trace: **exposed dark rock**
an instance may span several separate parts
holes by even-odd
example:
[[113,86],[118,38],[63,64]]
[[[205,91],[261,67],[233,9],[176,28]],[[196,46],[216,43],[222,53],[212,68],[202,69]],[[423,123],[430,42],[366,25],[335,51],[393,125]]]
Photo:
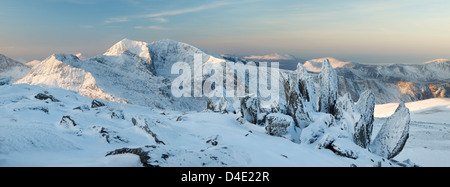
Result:
[[145,151],[141,148],[120,148],[122,149],[117,149],[113,151],[107,153],[105,156],[117,155],[122,154],[133,154],[139,156],[140,161],[144,167],[160,167],[157,165],[153,165],[148,163],[149,158],[150,160],[149,152],[147,151]]
[[9,85],[11,80],[11,78],[0,78],[0,86],[7,85]]
[[101,133],[100,134],[105,140],[109,145],[111,142],[122,143],[120,142],[127,143],[128,143],[128,140],[125,139],[118,135],[117,136],[117,132],[109,130],[109,129],[103,127],[97,126],[95,126],[91,127],[99,132],[97,133]]
[[60,122],[60,124],[66,127],[76,127],[77,125],[73,119],[72,120],[70,116],[63,116]]
[[206,142],[207,144],[211,144],[212,146],[216,146],[218,145],[220,140],[220,136],[218,135],[216,135],[216,136],[208,138]]
[[146,119],[140,116],[135,116],[137,117],[133,117],[132,120],[133,125],[138,127],[143,130],[147,133],[152,136],[157,144],[161,144],[166,145],[163,141],[158,138],[157,134],[156,134],[149,128],[148,123]]
[[94,99],[91,104],[91,108],[97,108],[101,107],[106,106],[104,103],[99,101],[100,100]]
[[59,102],[61,101],[55,98],[51,95],[49,95],[42,93],[40,93],[36,95],[35,98],[41,100],[45,100],[49,99],[53,102]]

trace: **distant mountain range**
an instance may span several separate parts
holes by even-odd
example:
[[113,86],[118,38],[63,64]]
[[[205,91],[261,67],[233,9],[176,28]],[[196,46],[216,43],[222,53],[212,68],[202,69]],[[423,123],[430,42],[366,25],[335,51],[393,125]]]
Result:
[[[174,63],[181,61],[186,62],[193,62],[193,53],[201,53],[203,57],[203,63],[221,63],[227,61],[253,61],[258,62],[267,61],[271,62],[276,61],[280,62],[280,68],[290,72],[297,69],[297,64],[301,62],[305,69],[311,73],[319,73],[322,67],[323,58],[308,60],[303,60],[290,55],[274,54],[257,56],[253,55],[243,56],[221,55],[187,44],[171,40],[165,40],[149,43],[124,39],[113,46],[103,54],[92,58],[86,58],[81,55],[55,54],[42,61],[34,61],[24,64],[0,54],[0,77],[10,77],[12,82],[61,87],[65,89],[76,91],[85,96],[94,97],[124,102],[138,103],[160,107],[166,106],[184,106],[188,109],[196,108],[205,104],[204,100],[199,101],[194,99],[178,100],[169,96],[171,79],[175,76],[170,73],[170,69]],[[416,65],[403,64],[383,65],[369,65],[339,60],[331,57],[326,57],[339,76],[339,94],[350,93],[353,100],[357,100],[362,92],[370,88],[375,94],[377,104],[404,101],[407,102],[431,98],[450,97],[450,60],[439,59]]]

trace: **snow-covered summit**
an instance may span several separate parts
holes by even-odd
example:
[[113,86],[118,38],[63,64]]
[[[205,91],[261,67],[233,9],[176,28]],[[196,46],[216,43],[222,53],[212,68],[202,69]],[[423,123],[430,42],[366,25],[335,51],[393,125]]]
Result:
[[434,60],[429,61],[423,63],[425,64],[438,63],[450,63],[450,59],[436,59]]
[[114,45],[105,52],[104,55],[109,56],[118,56],[124,54],[125,52],[129,52],[138,56],[149,60],[150,58],[149,50],[147,44],[148,46],[148,43],[139,41],[130,40],[126,38],[125,38]]
[[175,77],[178,75],[172,75],[171,72],[172,65],[178,62],[185,62],[189,64],[193,69],[194,57],[195,54],[202,54],[202,64],[213,63],[222,63],[227,62],[221,56],[212,52],[184,43],[169,39],[164,40],[156,41],[148,45],[149,50],[152,61],[153,66],[157,75],[160,75],[166,77]]
[[303,65],[308,71],[313,72],[320,72],[322,67],[323,61],[323,59],[327,59],[330,63],[333,68],[337,68],[346,67],[352,68],[358,65],[357,63],[348,61],[342,61],[335,58],[330,57],[326,57],[324,58],[312,59],[305,62]]
[[[106,55],[101,55],[83,60],[74,55],[64,54],[56,54],[52,55],[43,61],[35,65],[27,75],[15,83],[24,83],[34,85],[39,85],[53,87],[57,87],[77,92],[81,95],[92,98],[99,98],[107,100],[130,103],[145,106],[168,109],[191,110],[202,110],[202,106],[206,101],[196,98],[176,98],[172,97],[170,87],[171,82],[170,72],[171,64],[184,60],[191,63],[195,52],[201,53],[201,50],[189,45],[169,40],[165,40],[148,44],[144,42],[138,42],[124,39],[109,49]],[[218,62],[215,58],[202,52],[204,62]],[[150,58],[143,58],[145,53],[146,52]]]
[[28,66],[20,62],[5,56],[5,55],[0,54],[0,78],[11,78],[11,82],[12,80],[13,82],[21,78],[27,74],[30,69]]

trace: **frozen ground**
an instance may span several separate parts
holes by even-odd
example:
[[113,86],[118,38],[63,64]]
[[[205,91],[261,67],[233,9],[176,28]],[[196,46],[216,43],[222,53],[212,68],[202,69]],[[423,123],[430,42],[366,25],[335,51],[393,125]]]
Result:
[[[400,160],[410,159],[413,162],[421,166],[450,166],[450,98],[434,98],[436,99],[431,99],[408,103],[405,105],[410,109],[411,113],[410,136],[403,150],[395,159]],[[398,104],[399,103],[388,103],[390,104],[376,105],[375,110],[375,117],[382,118],[390,116],[395,110]],[[375,123],[375,128],[379,128],[379,123]],[[382,121],[384,119],[377,119],[376,122]]]
[[[263,127],[248,123],[240,124],[236,119],[239,115],[208,112],[186,112],[166,111],[145,107],[101,100],[106,106],[92,106],[92,99],[80,96],[74,92],[55,88],[49,89],[24,84],[0,86],[0,146],[0,166],[142,166],[139,157],[133,154],[106,155],[112,151],[124,148],[141,149],[149,152],[150,157],[150,164],[161,166],[335,166],[348,167],[353,164],[357,166],[373,166],[379,162],[384,166],[396,166],[393,162],[382,158],[362,149],[359,151],[359,157],[355,159],[339,156],[327,149],[318,149],[309,144],[296,144],[285,138],[268,135]],[[52,98],[41,100],[35,97],[40,93],[53,96]]]

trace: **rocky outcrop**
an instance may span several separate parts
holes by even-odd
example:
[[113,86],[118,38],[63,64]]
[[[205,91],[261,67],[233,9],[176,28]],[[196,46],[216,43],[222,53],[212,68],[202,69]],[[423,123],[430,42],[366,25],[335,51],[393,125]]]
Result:
[[322,70],[319,75],[320,94],[319,105],[319,110],[320,112],[331,113],[337,98],[338,88],[338,78],[336,72],[331,65],[328,59],[324,59]]
[[372,130],[373,132],[374,115],[375,101],[375,97],[372,91],[368,90],[364,92],[363,92],[360,97],[357,103],[356,104],[357,111],[361,114],[362,120],[359,122],[363,123],[361,125],[365,130],[365,132],[361,132],[365,134],[365,141],[360,143],[367,145],[363,147],[365,147],[369,145],[371,140]]
[[293,128],[294,124],[292,117],[290,117],[290,116],[278,113],[274,113],[267,115],[267,116],[265,128],[266,132],[271,135],[276,136],[281,136],[287,133],[290,128]]
[[44,93],[40,93],[36,95],[35,98],[41,100],[45,100],[49,99],[53,102],[59,102],[61,101],[57,99],[51,95],[49,95]]
[[382,127],[372,143],[370,145],[369,149],[371,152],[386,158],[390,159],[394,157],[400,153],[405,145],[409,135],[410,112],[408,108],[406,108],[405,104],[401,103],[396,110],[394,114],[387,119],[385,124]]

